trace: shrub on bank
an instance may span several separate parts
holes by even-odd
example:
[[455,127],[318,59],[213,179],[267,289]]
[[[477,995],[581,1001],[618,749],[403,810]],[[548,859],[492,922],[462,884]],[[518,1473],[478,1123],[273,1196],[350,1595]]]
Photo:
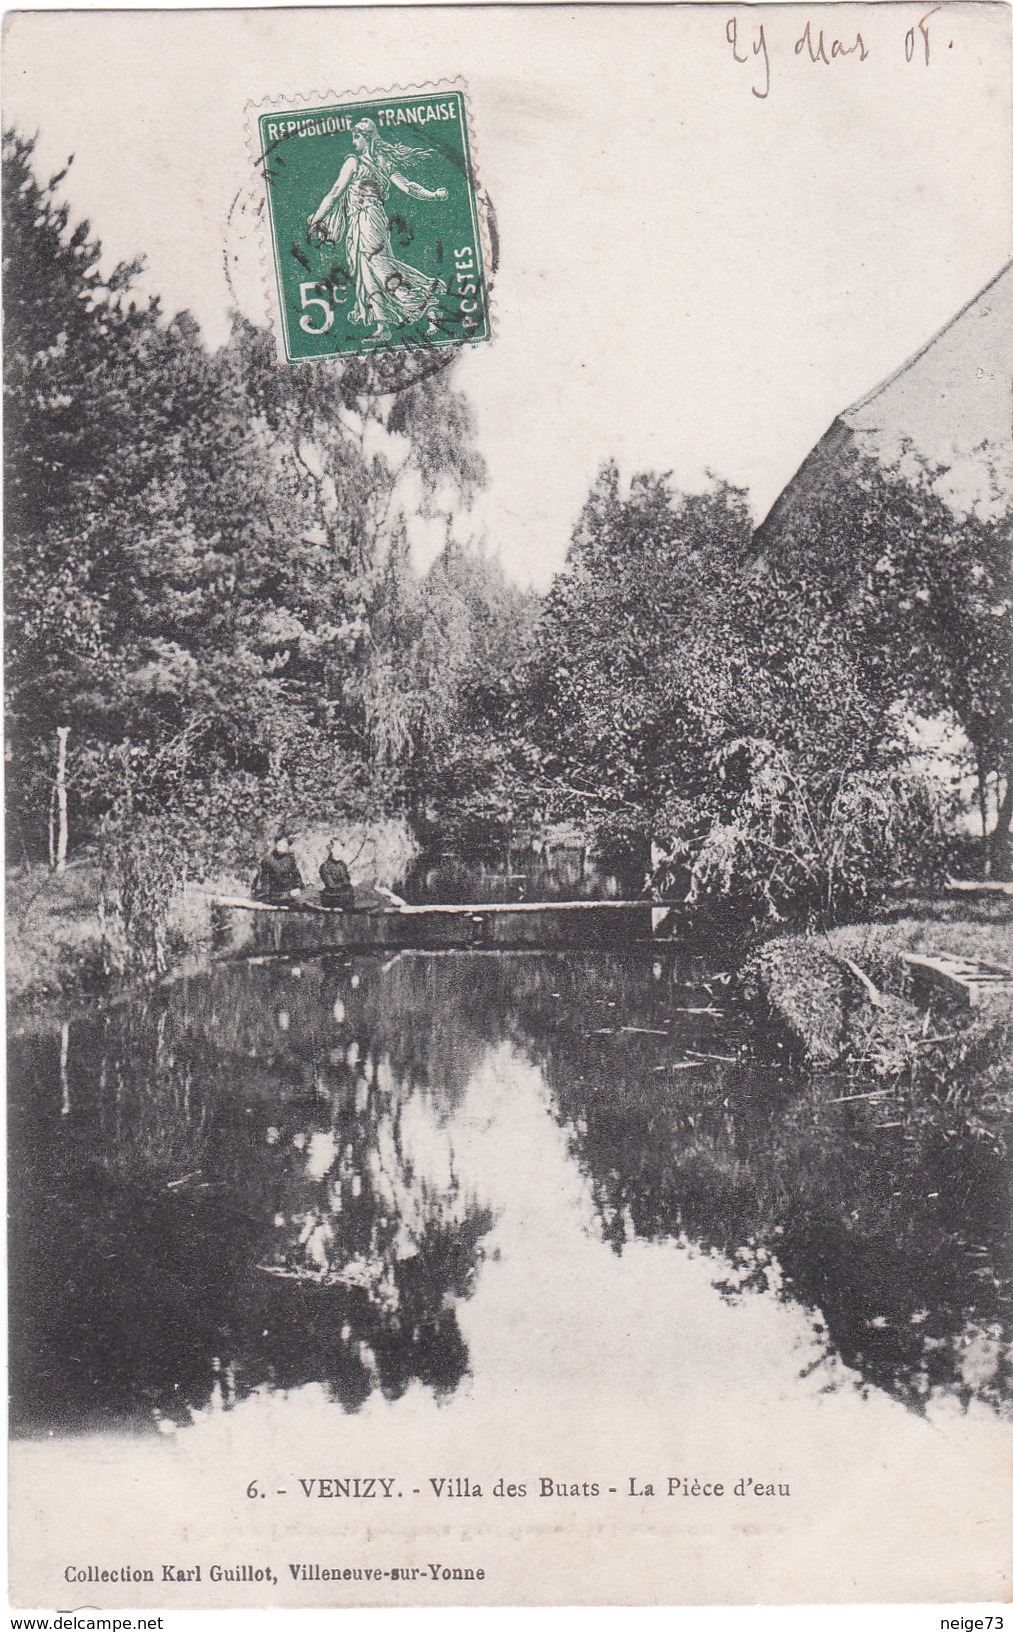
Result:
[[87,993],[102,989],[107,979],[102,929],[98,911],[100,875],[93,861],[76,860],[59,875],[40,865],[11,869],[7,876],[6,907],[6,985],[8,1002],[15,1005],[32,997],[43,999],[69,993]]
[[904,764],[845,771],[807,767],[793,752],[774,743],[752,738],[725,744],[715,757],[714,770],[725,790],[720,809],[693,861],[690,901],[712,892],[750,902],[757,918],[777,921],[813,917],[829,923],[883,898],[897,878],[908,878],[925,887],[941,880],[946,866],[948,793]]
[[[258,833],[236,827],[219,829],[177,812],[110,823],[94,852],[71,863],[61,875],[39,865],[11,871],[8,878],[7,923],[7,992],[12,1003],[100,993],[130,979],[157,978],[205,959],[212,940],[212,898],[217,895],[247,897],[257,861],[273,840],[275,830],[269,822]],[[339,813],[331,823],[311,822],[297,831],[295,852],[308,889],[318,887],[317,871],[332,839],[339,839],[355,883],[394,886],[413,859],[417,847],[405,820],[397,817],[361,818]]]
[[887,1053],[917,1032],[922,1020],[915,1006],[899,996],[877,992],[874,1000],[860,978],[842,957],[836,956],[827,937],[793,936],[767,942],[754,956],[743,971],[743,988],[747,996],[761,996],[788,1031],[807,1064],[818,1067],[859,1059],[877,1069],[889,1069]]
[[946,1138],[967,1137],[986,1140],[1004,1149],[1011,1138],[1013,1104],[1013,1001],[999,994],[972,1010],[939,995],[916,1005],[900,952],[960,950],[963,955],[994,962],[998,935],[1004,933],[1007,948],[1009,926],[964,924],[962,936],[954,936],[956,926],[909,919],[899,924],[851,925],[822,936],[789,936],[766,943],[741,972],[744,994],[765,1003],[831,1098],[844,1095],[880,1121],[886,1116],[915,1135],[918,1129],[934,1129]]

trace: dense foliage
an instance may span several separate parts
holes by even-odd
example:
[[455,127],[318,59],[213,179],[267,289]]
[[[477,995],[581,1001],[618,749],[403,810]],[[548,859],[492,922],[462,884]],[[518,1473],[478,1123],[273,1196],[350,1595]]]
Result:
[[674,494],[662,478],[639,476],[623,498],[614,467],[602,472],[575,533],[568,560],[545,602],[529,673],[531,729],[540,746],[546,806],[593,824],[601,844],[646,862],[650,844],[668,858],[661,875],[665,888],[695,900],[710,893],[746,899],[759,914],[780,917],[812,908],[832,917],[900,876],[932,876],[942,860],[942,791],[913,774],[897,715],[905,693],[894,672],[838,605],[820,575],[756,556],[743,495],[720,484],[693,498]]
[[[128,943],[158,942],[160,914],[179,876],[247,865],[274,825],[402,814],[418,836],[451,843],[564,823],[588,836],[602,858],[645,872],[666,895],[744,899],[758,916],[841,915],[900,877],[928,880],[946,861],[943,785],[917,773],[902,726],[911,713],[948,714],[965,732],[994,821],[989,864],[1004,868],[1011,811],[1010,514],[997,495],[989,512],[960,518],[938,497],[931,472],[888,473],[850,449],[812,490],[777,508],[756,541],[745,494],[717,481],[693,496],[648,473],[624,487],[615,465],[604,466],[578,520],[565,564],[542,601],[511,583],[475,536],[469,507],[485,476],[468,405],[447,368],[399,391],[377,391],[365,363],[277,367],[269,336],[236,317],[228,344],[211,355],[187,313],[170,320],[138,291],[139,264],[109,268],[87,222],[72,225],[58,177],[37,180],[31,141],[4,136],[8,844],[14,859],[56,861],[57,805],[68,804],[71,849],[100,845],[115,878],[112,896]],[[414,565],[411,530],[420,516],[446,540],[428,571]]]
[[[926,468],[908,447],[899,466],[890,470],[847,444],[793,504],[777,507],[760,540],[765,559],[790,581],[804,581],[823,601],[855,655],[862,685],[926,715],[949,712],[967,737],[979,785],[982,817],[992,830],[985,858],[999,873],[1007,872],[1013,789],[1013,496],[995,471],[996,448],[979,449],[978,468],[990,472],[992,492],[980,508],[958,516],[939,494],[939,471]],[[997,808],[989,814],[989,790]]]
[[72,845],[118,826],[136,849],[141,828],[191,854],[209,837],[245,857],[278,820],[307,821],[355,808],[366,815],[425,801],[448,743],[458,758],[458,722],[479,726],[485,692],[494,703],[504,624],[510,639],[523,599],[480,554],[465,559],[451,542],[425,581],[413,570],[405,543],[405,507],[453,530],[483,475],[466,406],[443,371],[395,397],[372,397],[358,378],[315,365],[297,370],[276,367],[269,337],[236,319],[229,344],[212,357],[186,314],[170,322],[136,294],[137,265],[102,273],[102,250],[85,222],[72,229],[57,196],[61,175],[41,186],[32,170],[32,145],[9,133],[4,146],[4,276],[7,307],[7,676],[10,836],[16,855],[44,854],[53,789],[56,731],[66,727]]

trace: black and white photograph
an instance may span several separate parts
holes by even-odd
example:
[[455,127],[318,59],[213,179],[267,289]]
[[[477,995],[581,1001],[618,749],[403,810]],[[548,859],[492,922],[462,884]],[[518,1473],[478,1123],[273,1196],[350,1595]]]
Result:
[[7,12],[3,64],[4,577],[9,1359],[9,1593],[16,1612],[1004,1602],[1013,1563],[1013,1075],[1013,182],[1009,6],[891,4],[339,6],[310,9]]

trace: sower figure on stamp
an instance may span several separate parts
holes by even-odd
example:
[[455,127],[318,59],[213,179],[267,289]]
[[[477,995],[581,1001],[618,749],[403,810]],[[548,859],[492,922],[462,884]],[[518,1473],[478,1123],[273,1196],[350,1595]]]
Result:
[[300,870],[291,851],[291,837],[282,830],[276,838],[273,851],[262,860],[253,883],[253,895],[255,899],[275,904],[298,898],[304,887]]
[[321,896],[321,903],[326,906],[349,910],[355,905],[354,892],[348,868],[340,854],[339,841],[335,839],[330,844],[328,856],[318,869],[322,885]]
[[344,230],[349,271],[354,279],[356,302],[348,317],[353,324],[376,324],[370,338],[389,339],[393,328],[428,320],[427,334],[436,335],[435,315],[446,284],[409,266],[394,255],[385,206],[392,185],[410,197],[422,200],[446,200],[447,188],[430,190],[405,176],[399,166],[430,156],[430,150],[387,140],[379,135],[374,121],[365,118],[357,123],[352,134],[354,153],[345,160],[336,182],[309,220],[309,235],[334,244]]

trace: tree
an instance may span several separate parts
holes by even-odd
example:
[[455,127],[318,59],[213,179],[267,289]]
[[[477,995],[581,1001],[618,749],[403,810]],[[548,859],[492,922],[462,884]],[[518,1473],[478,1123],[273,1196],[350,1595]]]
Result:
[[388,554],[373,625],[377,657],[370,694],[371,737],[376,748],[398,774],[408,807],[420,831],[436,819],[445,835],[461,832],[488,837],[510,822],[517,812],[509,761],[513,745],[511,712],[517,677],[525,660],[538,599],[509,582],[495,558],[449,541],[423,578],[414,574],[403,535]]
[[381,681],[399,665],[384,601],[411,510],[439,520],[452,535],[483,476],[466,403],[444,371],[391,397],[372,394],[367,370],[278,366],[269,336],[237,318],[228,344],[211,356],[188,313],[166,322],[155,301],[137,297],[138,263],[103,274],[101,246],[56,196],[65,172],[42,186],[33,175],[33,145],[9,131],[4,144],[5,279],[10,317],[7,376],[9,790],[15,827],[28,856],[45,853],[52,802],[69,793],[73,839],[115,832],[117,853],[163,856],[165,875],[248,854],[269,822],[385,810],[412,796],[398,756],[387,752],[385,703],[398,700]]
[[623,498],[614,466],[604,468],[584,510],[565,567],[550,590],[537,631],[526,699],[529,730],[544,754],[547,807],[585,820],[614,858],[644,863],[650,842],[669,855],[665,888],[697,897],[713,892],[750,902],[758,913],[777,916],[811,910],[831,917],[875,891],[901,869],[928,870],[935,862],[937,820],[926,788],[905,770],[895,708],[898,694],[892,669],[866,659],[854,641],[847,608],[816,570],[804,575],[793,562],[755,557],[743,495],[718,484],[694,498],[672,494],[663,478],[638,477]]
[[[939,495],[941,470],[927,468],[911,451],[892,471],[853,449],[843,449],[830,474],[763,532],[763,556],[780,571],[808,584],[834,612],[870,689],[889,692],[896,702],[923,713],[951,712],[972,746],[986,831],[986,786],[993,780],[1000,790],[995,828],[985,839],[986,863],[1007,871],[1010,822],[1013,815],[1013,673],[1010,666],[1013,637],[1013,506],[995,480],[991,502],[960,516]],[[978,449],[979,462],[987,470],[994,449]]]
[[750,526],[743,494],[720,483],[693,497],[674,494],[665,478],[638,475],[623,498],[615,465],[606,465],[600,473],[575,530],[565,566],[550,588],[536,632],[525,697],[527,727],[542,757],[545,806],[560,815],[583,816],[628,835],[634,848],[644,848],[656,816],[675,800],[685,805],[703,792],[709,743],[687,658],[702,617],[712,618],[735,576],[748,545]]
[[137,266],[121,265],[105,276],[100,269],[101,249],[85,221],[70,231],[68,209],[56,201],[63,172],[40,186],[32,170],[33,144],[8,131],[3,138],[3,279],[6,320],[4,396],[7,433],[5,466],[7,685],[10,808],[15,832],[29,850],[39,848],[49,801],[52,750],[58,728],[79,728],[97,670],[107,662],[116,638],[112,591],[121,561],[104,518],[113,492],[135,490],[144,483],[139,469],[150,450],[137,435],[134,383],[146,351],[155,341],[155,307],[130,299]]

